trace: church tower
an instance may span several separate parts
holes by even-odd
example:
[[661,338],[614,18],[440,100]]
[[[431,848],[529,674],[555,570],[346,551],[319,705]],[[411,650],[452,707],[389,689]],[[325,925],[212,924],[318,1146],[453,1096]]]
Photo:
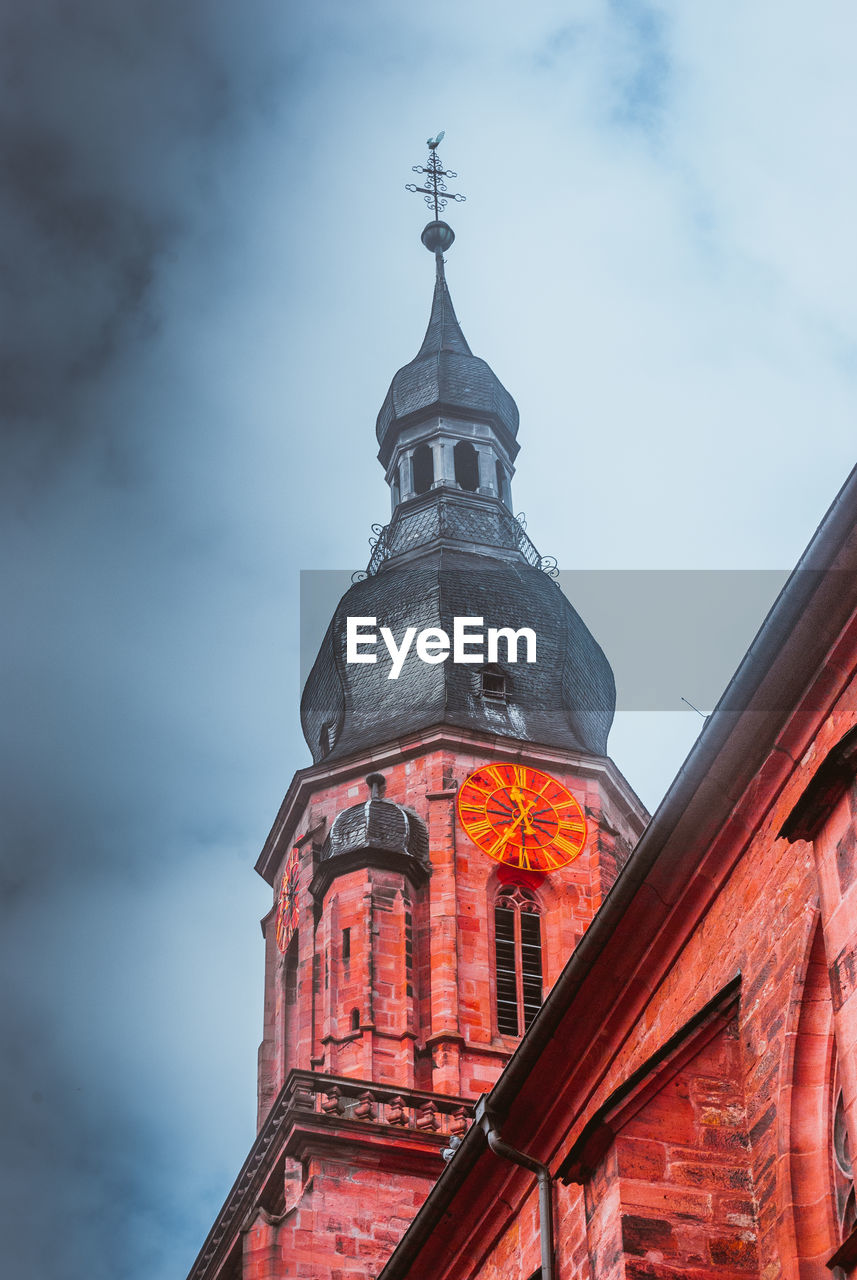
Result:
[[259,1052],[258,1137],[191,1273],[193,1280],[375,1277],[444,1168],[442,1152],[467,1131],[474,1102],[495,1083],[639,837],[648,815],[605,751],[616,697],[609,663],[511,509],[519,422],[515,402],[485,361],[473,355],[454,312],[443,261],[455,234],[438,216],[446,201],[436,144],[430,144],[425,192],[436,214],[421,236],[435,260],[436,276],[428,328],[416,356],[394,374],[375,427],[393,510],[366,567],[338,604],[304,689],[300,717],[314,763],[295,774],[256,867],[272,888],[272,909],[262,922],[266,948],[264,1037]]

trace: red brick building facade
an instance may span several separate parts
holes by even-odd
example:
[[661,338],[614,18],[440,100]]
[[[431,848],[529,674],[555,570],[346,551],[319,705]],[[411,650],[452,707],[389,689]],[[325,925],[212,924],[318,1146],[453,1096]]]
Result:
[[[377,426],[394,511],[365,574],[341,601],[306,687],[301,714],[315,763],[295,775],[256,868],[274,890],[265,921],[265,1029],[259,1057],[258,1138],[191,1272],[192,1280],[423,1280],[616,1280],[620,1277],[822,1277],[835,1251],[842,1274],[850,1274],[855,1210],[849,1150],[857,1150],[857,788],[857,618],[857,474],[851,477],[652,822],[605,752],[615,693],[608,664],[509,509],[518,415],[511,397],[463,338],[447,290],[440,253],[452,242],[444,223],[430,224],[423,236],[439,267],[429,328],[417,358],[395,375]],[[523,765],[557,779],[583,807],[590,831],[580,856],[549,876],[500,864],[468,839],[455,804],[463,780],[494,761]],[[394,683],[380,665],[347,664],[343,624],[349,615],[448,631],[454,613],[516,627],[532,620],[544,649],[532,670],[506,658],[488,666],[410,663]]]
[[[853,472],[666,797],[502,1077],[476,1110],[479,1118],[384,1270],[382,1280],[422,1277],[521,1280],[548,1274],[567,1280],[664,1277],[806,1279],[857,1274],[857,1239],[851,1154],[857,1141],[855,1060],[857,876],[857,471]],[[540,1210],[534,1171],[541,1164],[550,1183],[553,1223]],[[497,1135],[536,1164],[526,1169],[496,1150]]]

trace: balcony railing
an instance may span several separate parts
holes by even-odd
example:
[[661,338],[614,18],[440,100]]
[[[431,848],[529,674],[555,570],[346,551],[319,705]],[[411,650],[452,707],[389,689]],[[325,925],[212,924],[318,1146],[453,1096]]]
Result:
[[255,1203],[283,1148],[283,1136],[301,1116],[317,1116],[323,1125],[340,1118],[360,1122],[372,1130],[379,1126],[391,1126],[429,1139],[427,1145],[438,1152],[440,1144],[434,1138],[463,1137],[472,1121],[473,1103],[464,1098],[403,1089],[360,1080],[295,1070],[291,1072],[266,1119],[236,1180],[190,1272],[189,1280],[202,1280],[214,1274],[232,1248],[251,1207]]
[[514,516],[499,504],[475,504],[453,497],[437,496],[413,510],[400,511],[387,526],[374,525],[370,544],[372,551],[366,571],[355,577],[374,576],[390,557],[442,539],[468,545],[495,547],[519,552],[528,564],[556,577],[557,569],[554,557],[542,557],[527,535],[523,516]]
[[294,1070],[289,1076],[280,1104],[284,1112],[305,1112],[360,1121],[369,1124],[389,1125],[421,1133],[463,1137],[472,1119],[472,1103],[459,1097],[452,1097],[369,1082]]

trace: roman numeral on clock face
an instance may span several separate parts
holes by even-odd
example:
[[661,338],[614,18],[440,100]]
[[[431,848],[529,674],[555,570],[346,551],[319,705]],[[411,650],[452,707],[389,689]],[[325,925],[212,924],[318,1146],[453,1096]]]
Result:
[[458,817],[467,836],[492,859],[519,869],[550,871],[559,870],[579,855],[586,842],[587,824],[581,805],[562,783],[540,770],[517,762],[484,764],[461,783],[458,799]]

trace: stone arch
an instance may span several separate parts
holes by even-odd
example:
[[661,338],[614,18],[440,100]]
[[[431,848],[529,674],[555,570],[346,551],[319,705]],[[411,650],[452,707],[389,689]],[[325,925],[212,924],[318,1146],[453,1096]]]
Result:
[[788,1153],[785,1192],[789,1209],[784,1227],[794,1246],[781,1252],[791,1280],[828,1280],[831,1274],[825,1263],[839,1243],[839,1226],[836,1218],[832,1163],[833,1092],[836,1075],[836,1054],[833,1030],[833,1013],[822,929],[817,913],[807,943],[803,972],[794,985],[799,996],[790,1038],[793,1046],[790,1065],[783,1082],[789,1104],[780,1111],[788,1126],[784,1142]]

